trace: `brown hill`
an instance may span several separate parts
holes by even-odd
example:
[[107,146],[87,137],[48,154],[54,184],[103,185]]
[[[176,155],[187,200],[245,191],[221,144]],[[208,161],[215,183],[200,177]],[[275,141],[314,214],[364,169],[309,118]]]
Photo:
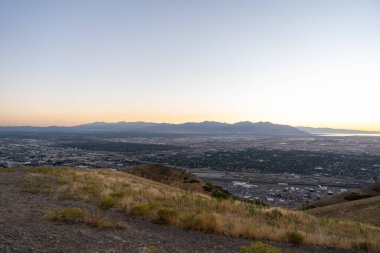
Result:
[[379,182],[367,187],[339,194],[310,203],[306,208],[308,213],[315,215],[332,217],[336,218],[343,219],[380,226],[380,182]]
[[180,188],[187,191],[193,191],[203,193],[214,197],[221,198],[229,198],[234,196],[228,192],[217,186],[212,185],[208,183],[201,178],[197,176],[177,168],[164,165],[160,164],[141,164],[127,169],[125,172],[137,176],[141,177],[168,185]]
[[309,209],[326,206],[341,203],[353,201],[367,198],[374,197],[380,195],[380,182],[371,185],[367,187],[359,189],[357,189],[334,195],[334,196],[324,198],[320,200],[314,201],[307,205],[304,209]]
[[311,214],[321,216],[326,216],[341,219],[349,220],[373,225],[380,226],[380,194],[379,196],[371,197],[363,199],[358,200],[339,203],[316,208],[305,211]]

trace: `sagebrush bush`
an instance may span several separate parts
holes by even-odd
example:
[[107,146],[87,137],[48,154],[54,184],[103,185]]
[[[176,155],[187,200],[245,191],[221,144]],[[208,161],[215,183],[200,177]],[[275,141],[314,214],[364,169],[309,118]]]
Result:
[[72,223],[72,224],[85,222],[89,215],[87,211],[87,210],[81,208],[71,207],[67,207],[69,208],[65,208],[57,210],[50,210],[46,216],[48,220],[61,222],[68,223]]
[[295,244],[299,245],[297,244],[302,244],[305,238],[301,233],[294,231],[290,231],[292,232],[287,232],[286,235],[286,240],[291,243]]
[[150,211],[151,210],[151,206],[148,204],[139,204],[141,205],[136,205],[131,208],[129,212],[131,216],[143,216],[147,215]]
[[110,196],[103,198],[99,204],[99,207],[104,210],[110,209],[111,208],[115,206],[115,205],[118,201],[118,199]]
[[213,191],[211,195],[211,196],[216,198],[219,199],[225,199],[229,197],[229,196],[226,192],[219,190],[215,190],[217,191]]
[[212,186],[209,184],[207,184],[203,186],[203,189],[208,192],[211,192],[212,190]]

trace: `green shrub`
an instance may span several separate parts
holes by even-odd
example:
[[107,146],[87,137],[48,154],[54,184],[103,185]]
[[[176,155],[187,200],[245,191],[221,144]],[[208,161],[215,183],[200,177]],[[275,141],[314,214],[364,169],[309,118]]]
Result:
[[103,199],[102,199],[99,204],[99,208],[103,209],[104,210],[110,209],[110,208],[114,207],[117,202],[117,199],[112,197],[107,197]]
[[207,184],[203,186],[203,189],[208,192],[211,192],[212,190],[212,186],[209,184]]
[[150,247],[145,247],[139,251],[137,252],[140,253],[153,253],[157,252],[157,250],[156,246],[148,246]]
[[212,197],[220,199],[225,199],[229,197],[228,193],[225,192],[220,190],[216,190],[218,191],[213,191],[211,195]]
[[248,253],[249,252],[247,247],[246,246],[242,246],[240,249],[240,253]]
[[168,224],[172,222],[177,216],[178,215],[177,212],[172,209],[166,208],[162,208],[164,209],[159,209],[157,212],[158,218],[157,216],[156,222],[160,224]]
[[282,252],[278,249],[269,245],[267,245],[259,241],[260,242],[252,243],[249,248],[245,246],[243,246],[240,248],[240,252],[243,253],[280,253]]
[[79,193],[82,197],[84,199],[87,201],[97,201],[100,197],[100,195],[99,186],[93,183],[86,183],[79,191]]
[[291,243],[296,244],[297,244],[297,245],[302,243],[303,242],[305,238],[303,237],[305,236],[300,233],[295,231],[291,231],[293,232],[287,232],[286,235],[286,240]]
[[194,179],[192,179],[192,181],[191,179],[189,183],[199,183],[201,181]]
[[72,224],[85,222],[89,214],[88,214],[87,210],[79,208],[71,207],[69,208],[65,208],[58,210],[51,210],[46,216],[47,219],[51,221],[55,221],[67,223]]
[[143,205],[139,205],[133,206],[130,210],[130,215],[135,216],[144,216],[148,214],[151,209],[151,206],[147,204],[141,204]]

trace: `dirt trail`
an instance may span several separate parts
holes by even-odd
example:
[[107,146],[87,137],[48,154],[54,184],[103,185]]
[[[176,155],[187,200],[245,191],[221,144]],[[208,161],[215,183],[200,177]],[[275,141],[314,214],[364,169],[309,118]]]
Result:
[[[102,212],[103,215],[123,220],[128,225],[128,229],[101,229],[90,227],[84,224],[61,224],[48,221],[41,218],[50,207],[79,207],[93,210],[97,208],[81,201],[65,201],[59,200],[52,196],[22,192],[22,185],[28,175],[21,172],[12,172],[10,173],[0,173],[0,253],[7,252],[132,252],[141,252],[148,247],[155,248],[155,252],[203,252],[239,252],[240,246],[251,244],[252,240],[241,239],[203,233],[196,231],[187,231],[168,226],[154,224],[148,221],[132,218],[115,211]],[[343,252],[353,252],[341,250],[311,247],[294,247],[286,244],[270,243],[276,247],[280,248],[285,252],[332,252],[336,253]]]

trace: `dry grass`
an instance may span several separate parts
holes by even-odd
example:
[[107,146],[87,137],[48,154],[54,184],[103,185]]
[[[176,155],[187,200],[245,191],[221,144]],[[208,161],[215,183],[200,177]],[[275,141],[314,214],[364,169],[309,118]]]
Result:
[[151,181],[121,172],[105,170],[37,168],[28,170],[35,177],[46,177],[53,182],[58,180],[59,184],[54,187],[49,187],[61,198],[67,198],[78,199],[95,204],[104,209],[112,208],[123,212],[129,215],[139,216],[159,223],[170,224],[181,228],[198,230],[237,237],[244,237],[261,240],[287,241],[293,243],[328,246],[341,248],[367,249],[374,252],[380,250],[380,231],[378,227],[323,217],[316,217],[303,212],[258,206],[254,204],[229,199],[223,200],[213,198],[207,195],[186,192],[176,188]]

